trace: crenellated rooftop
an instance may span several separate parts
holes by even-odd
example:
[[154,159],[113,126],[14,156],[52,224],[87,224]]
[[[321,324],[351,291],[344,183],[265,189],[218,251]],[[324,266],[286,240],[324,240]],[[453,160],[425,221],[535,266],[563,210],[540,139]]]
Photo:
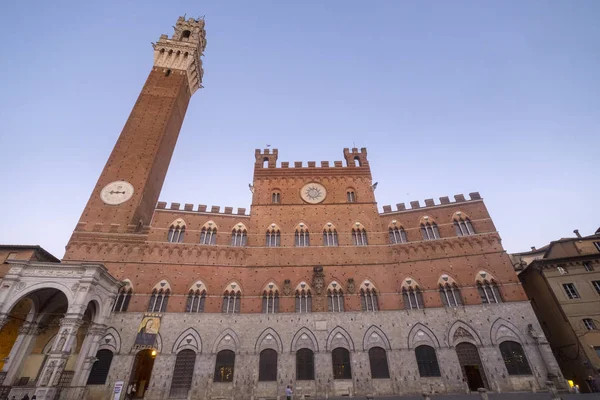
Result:
[[410,202],[410,207],[407,208],[405,203],[396,203],[396,210],[392,210],[392,205],[383,205],[383,214],[395,213],[399,212],[430,208],[456,204],[470,201],[474,201],[483,200],[478,192],[469,192],[470,200],[467,200],[463,194],[457,194],[453,196],[455,201],[451,202],[448,196],[440,197],[439,199],[440,203],[435,205],[434,199],[424,199],[425,205],[423,208],[418,200]]
[[237,208],[237,213],[233,214],[233,207],[225,206],[223,212],[221,212],[221,206],[212,206],[208,209],[207,205],[199,204],[195,210],[193,205],[195,204],[185,203],[182,210],[181,203],[171,203],[168,209],[167,206],[167,202],[158,202],[155,210],[178,211],[193,212],[204,213],[208,213],[225,215],[242,215],[247,216],[246,212],[246,208]]
[[308,161],[305,165],[303,161],[281,162],[279,167],[277,166],[278,154],[278,149],[267,149],[262,150],[258,149],[255,150],[255,162],[254,175],[271,175],[274,173],[288,175],[295,174],[302,175],[306,173],[314,173],[317,168],[320,174],[333,174],[331,175],[346,174],[353,175],[360,174],[371,175],[368,159],[367,161],[367,148],[356,148],[344,148],[343,152],[345,161],[345,166],[343,161],[321,161],[317,167],[317,161]]

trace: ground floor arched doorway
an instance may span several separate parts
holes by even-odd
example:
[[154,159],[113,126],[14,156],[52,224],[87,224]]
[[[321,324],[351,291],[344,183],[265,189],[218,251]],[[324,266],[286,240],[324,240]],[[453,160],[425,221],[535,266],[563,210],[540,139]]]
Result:
[[[152,371],[156,355],[156,350],[152,349],[146,349],[138,352],[136,355],[133,365],[130,377],[130,383],[135,389],[135,393],[130,393],[131,398],[143,398],[146,391],[148,390],[150,383]],[[127,390],[129,393],[129,385]]]
[[471,391],[477,391],[478,388],[488,388],[487,381],[479,353],[477,347],[470,343],[463,342],[456,345],[456,350],[463,375],[463,377],[467,383]]

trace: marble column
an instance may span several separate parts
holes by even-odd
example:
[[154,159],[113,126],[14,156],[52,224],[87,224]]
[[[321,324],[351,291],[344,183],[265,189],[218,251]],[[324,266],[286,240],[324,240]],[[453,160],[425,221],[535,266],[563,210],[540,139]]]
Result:
[[56,392],[56,387],[64,370],[79,328],[83,323],[82,315],[74,315],[72,314],[61,319],[58,333],[55,338],[38,381],[36,392],[37,400],[53,399]]
[[89,375],[94,363],[97,361],[96,354],[101,343],[100,342],[106,331],[107,325],[95,324],[88,328],[74,367],[74,375],[70,386],[75,389],[70,389],[67,399],[78,399],[83,397],[83,391],[87,382]]

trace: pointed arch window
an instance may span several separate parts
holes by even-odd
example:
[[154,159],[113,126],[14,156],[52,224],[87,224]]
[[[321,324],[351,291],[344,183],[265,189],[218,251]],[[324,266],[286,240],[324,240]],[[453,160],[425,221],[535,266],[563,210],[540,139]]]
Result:
[[295,293],[295,307],[296,313],[308,313],[312,312],[312,298],[310,289],[297,289]]
[[158,290],[155,288],[152,292],[148,306],[147,312],[165,312],[167,308],[168,301],[170,294],[170,289],[163,290],[162,288]]
[[509,375],[531,375],[532,372],[522,347],[519,343],[512,341],[505,341],[500,344],[499,347],[506,367]]
[[498,286],[495,281],[482,280],[477,282],[477,289],[483,304],[487,304],[502,303],[502,298]]
[[390,227],[389,230],[389,235],[390,243],[393,244],[407,243],[408,241],[406,232],[403,227],[397,228],[399,227]]
[[132,287],[128,285],[122,288],[113,307],[113,312],[122,312],[127,311],[133,292]]
[[351,365],[350,360],[350,354],[348,350],[344,348],[338,347],[332,351],[333,379],[352,379]]
[[169,398],[179,398],[186,399],[191,388],[196,358],[196,354],[193,350],[185,349],[176,354],[175,365],[172,376]]
[[474,235],[475,231],[472,225],[470,218],[462,214],[462,212],[456,212],[453,219],[454,221],[454,225],[457,236],[463,236]]
[[270,228],[267,230],[266,235],[266,247],[280,247],[280,231],[278,227],[274,224],[272,224]]
[[389,379],[390,377],[386,351],[380,347],[371,347],[368,352],[370,365],[371,375],[373,379]]
[[112,351],[105,349],[101,349],[96,353],[96,357],[97,361],[93,365],[87,380],[87,385],[105,385],[107,378],[109,372],[113,357]]
[[422,292],[419,287],[412,279],[407,279],[403,285],[402,290],[403,299],[404,305],[404,309],[408,310],[413,309],[420,309],[424,308],[424,304],[423,299]]
[[277,361],[278,355],[276,351],[272,349],[266,349],[261,352],[259,358],[259,381],[277,381]]
[[361,303],[361,307],[362,311],[378,311],[378,306],[377,293],[375,289],[361,289],[360,293]]
[[222,350],[217,353],[213,382],[231,382],[233,381],[235,361],[235,353],[230,350]]
[[344,299],[343,292],[339,286],[336,282],[332,282],[329,286],[327,291],[328,303],[328,312],[344,312]]
[[223,297],[222,312],[226,314],[240,314],[241,298],[241,291],[237,290],[226,290]]
[[172,223],[169,229],[168,234],[167,241],[171,243],[181,243],[184,241],[185,229],[185,223],[180,218]]
[[458,286],[454,283],[451,284],[446,282],[445,284],[439,283],[439,290],[442,303],[445,307],[456,307],[462,305],[462,300]]
[[200,245],[216,245],[217,233],[217,226],[211,220],[202,227],[200,237]]
[[198,290],[190,290],[188,295],[186,307],[186,312],[191,313],[200,313],[204,312],[205,303],[206,297],[206,291],[197,289]]
[[296,353],[296,380],[314,380],[314,352],[307,348],[301,348]]
[[324,227],[323,234],[323,245],[327,247],[334,247],[339,245],[338,238],[338,236],[336,228],[330,223],[329,223]]
[[279,294],[278,290],[266,290],[263,292],[262,303],[262,312],[267,314],[274,313],[279,313]]
[[352,239],[353,245],[358,246],[366,246],[368,245],[367,234],[366,230],[361,224],[357,222],[353,228],[352,231]]
[[360,293],[361,307],[362,311],[379,311],[378,304],[378,298],[376,289],[373,286],[370,281],[364,281],[361,285],[360,289]]
[[296,228],[295,235],[295,246],[298,247],[306,247],[310,246],[310,240],[308,228],[302,223]]
[[239,247],[243,247],[247,245],[247,231],[246,227],[242,224],[238,224],[232,231],[231,242],[231,246]]
[[440,370],[435,350],[432,346],[423,345],[416,347],[415,354],[417,361],[420,377],[437,377],[441,376]]
[[423,220],[425,221],[420,224],[423,240],[433,240],[440,239],[440,236],[437,224],[434,222],[430,222],[428,221],[429,217],[424,217]]

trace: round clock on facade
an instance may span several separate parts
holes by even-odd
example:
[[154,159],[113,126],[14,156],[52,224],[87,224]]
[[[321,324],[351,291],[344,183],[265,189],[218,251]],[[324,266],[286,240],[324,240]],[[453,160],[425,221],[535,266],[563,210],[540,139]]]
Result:
[[322,202],[325,198],[327,193],[325,187],[318,183],[308,183],[302,187],[300,194],[302,199],[307,202],[312,204],[316,204]]
[[125,181],[114,181],[105,186],[102,190],[100,196],[103,202],[109,205],[116,205],[121,204],[125,202],[131,198],[134,192],[133,186],[129,183]]

